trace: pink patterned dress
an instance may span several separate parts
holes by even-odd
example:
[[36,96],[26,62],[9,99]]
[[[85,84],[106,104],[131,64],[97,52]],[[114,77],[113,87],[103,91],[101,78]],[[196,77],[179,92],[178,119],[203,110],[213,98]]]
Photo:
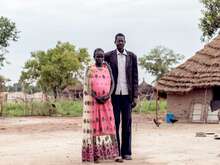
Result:
[[100,69],[94,65],[88,68],[85,78],[83,104],[83,134],[82,157],[82,162],[92,162],[95,160],[100,160],[113,159],[118,156],[118,147],[116,137],[115,124],[112,104],[111,103],[111,99],[109,99],[103,104],[98,104],[95,99],[91,95],[91,91],[95,92],[97,96],[104,96],[110,93],[112,83],[111,85],[112,78],[111,71],[108,65],[104,63]]

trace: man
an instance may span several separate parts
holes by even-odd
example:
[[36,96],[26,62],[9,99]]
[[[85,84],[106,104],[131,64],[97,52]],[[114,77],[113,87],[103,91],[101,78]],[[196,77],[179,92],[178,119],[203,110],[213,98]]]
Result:
[[[119,150],[120,155],[123,159],[128,160],[132,160],[131,154],[131,129],[132,131],[131,124],[132,120],[131,115],[132,108],[136,107],[136,103],[138,95],[138,75],[137,58],[135,54],[131,52],[124,49],[125,43],[126,43],[124,34],[118,33],[115,37],[115,44],[117,49],[109,52],[105,54],[105,61],[110,65],[115,83],[115,87],[113,91],[112,97],[112,101],[114,113],[116,127],[116,131]],[[120,139],[119,132],[120,120],[120,115],[122,120],[122,129],[121,142]]]

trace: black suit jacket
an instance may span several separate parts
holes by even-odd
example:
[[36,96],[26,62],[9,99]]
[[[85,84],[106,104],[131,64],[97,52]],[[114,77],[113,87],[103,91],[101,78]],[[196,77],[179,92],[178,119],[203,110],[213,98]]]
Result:
[[[129,51],[125,51],[127,52],[126,61],[126,75],[128,90],[131,102],[133,99],[138,97],[138,71],[137,60],[137,56],[133,53]],[[115,87],[113,91],[113,96],[115,93],[117,85],[118,73],[118,67],[117,55],[117,50],[115,50],[105,53],[105,60],[110,66],[111,67],[114,80],[115,84]]]

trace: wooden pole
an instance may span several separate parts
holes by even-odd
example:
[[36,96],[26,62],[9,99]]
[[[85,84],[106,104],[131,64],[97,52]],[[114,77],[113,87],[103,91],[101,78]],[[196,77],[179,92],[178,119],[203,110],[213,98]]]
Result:
[[3,96],[3,92],[0,92],[0,110],[1,108],[0,112],[0,116],[4,115],[3,114],[3,98],[4,100]]
[[156,119],[158,122],[158,91],[157,89],[156,96]]
[[204,104],[204,113],[203,120],[204,118],[204,123],[207,123],[207,118],[208,114],[207,107],[207,86],[205,90]]

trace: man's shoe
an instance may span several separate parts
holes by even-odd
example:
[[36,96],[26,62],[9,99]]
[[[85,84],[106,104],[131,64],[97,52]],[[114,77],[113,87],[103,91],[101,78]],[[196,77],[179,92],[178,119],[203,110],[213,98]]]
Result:
[[122,158],[118,157],[115,159],[115,162],[119,163],[123,163],[124,162]]
[[124,155],[123,158],[125,160],[132,160],[132,159],[131,155]]

